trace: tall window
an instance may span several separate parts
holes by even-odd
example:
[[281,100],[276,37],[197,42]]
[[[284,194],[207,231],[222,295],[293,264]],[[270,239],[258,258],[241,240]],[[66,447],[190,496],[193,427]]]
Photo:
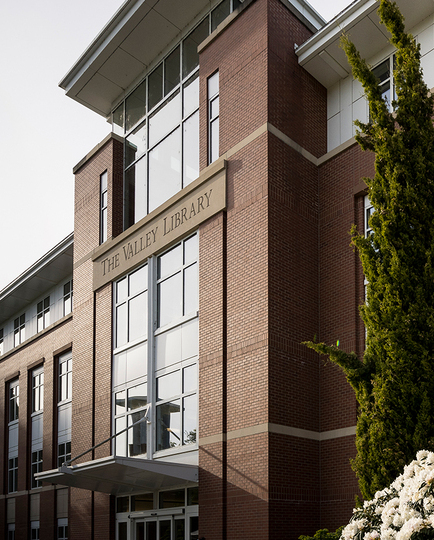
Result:
[[15,540],[15,525],[14,523],[12,524],[8,524],[8,540]]
[[39,332],[46,328],[50,325],[50,297],[48,296],[42,301],[37,304],[37,331]]
[[[114,368],[115,408],[115,432],[118,433],[134,423],[144,416],[147,403],[147,359],[148,309],[148,265],[145,265],[117,282],[115,289],[115,312],[116,316]],[[147,447],[146,423],[142,422],[116,438],[116,454],[121,456],[145,454]]]
[[58,519],[57,527],[58,525],[57,534],[57,540],[68,540],[68,519],[66,518],[59,518],[61,519]]
[[39,532],[40,526],[39,521],[31,521],[31,540],[39,540],[40,536],[39,537]]
[[63,315],[65,316],[72,312],[73,302],[73,280],[71,280],[64,284],[63,291]]
[[59,357],[58,364],[58,466],[60,467],[63,463],[71,458],[71,426],[72,404],[72,352],[67,352]]
[[383,98],[387,105],[389,110],[392,111],[392,101],[396,99],[396,95],[393,74],[395,59],[394,55],[393,55],[381,63],[372,70],[373,74],[377,77],[380,87]]
[[31,373],[32,403],[31,414],[31,476],[30,480],[31,488],[41,487],[42,483],[34,478],[34,474],[42,471],[43,461],[43,413],[44,391],[44,374],[43,367],[40,368],[34,369]]
[[18,378],[8,383],[8,467],[8,493],[12,493],[17,491],[18,471],[18,430],[19,408],[19,383]]
[[208,126],[209,148],[209,163],[213,163],[219,156],[219,72],[217,72],[208,79]]
[[[148,416],[152,422],[142,421],[116,438],[115,454],[132,456],[146,453],[150,457],[154,453],[196,443],[197,429],[197,365],[198,343],[198,235],[194,234],[158,257],[151,258],[147,264],[118,281],[115,286],[115,347],[113,361],[113,409],[115,413],[115,432],[118,433],[144,417],[147,405],[152,405]],[[147,443],[153,441],[152,449]]]
[[100,245],[107,240],[107,226],[108,222],[107,207],[108,198],[107,183],[107,170],[104,173],[100,175]]
[[22,314],[22,315],[14,320],[14,346],[18,346],[20,344],[25,341],[25,314]]
[[4,352],[4,330],[2,327],[0,330],[0,354],[1,356]]

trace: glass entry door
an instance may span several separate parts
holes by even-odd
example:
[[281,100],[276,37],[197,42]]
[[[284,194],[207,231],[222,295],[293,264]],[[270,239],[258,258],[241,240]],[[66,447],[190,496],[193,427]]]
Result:
[[158,517],[139,519],[135,520],[135,525],[134,529],[135,535],[133,540],[185,540],[186,537],[185,522],[184,516],[178,518],[174,517],[162,516],[163,517]]

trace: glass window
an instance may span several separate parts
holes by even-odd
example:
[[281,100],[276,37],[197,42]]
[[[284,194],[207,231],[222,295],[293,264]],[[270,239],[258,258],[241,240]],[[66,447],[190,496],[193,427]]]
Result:
[[164,62],[164,91],[165,95],[171,92],[180,82],[180,46],[177,46],[175,50],[167,56]]
[[219,73],[217,72],[208,79],[208,126],[209,148],[209,163],[214,162],[219,156]]
[[152,147],[162,139],[166,135],[172,131],[181,122],[181,96],[180,92],[175,93],[152,114],[149,118],[149,146]]
[[126,138],[125,147],[125,166],[127,167],[139,158],[146,153],[147,147],[147,125],[146,121],[139,126]]
[[32,413],[38,412],[43,409],[44,395],[44,375],[43,368],[39,368],[32,371]]
[[18,420],[19,414],[19,383],[17,379],[9,383],[9,422],[12,422]]
[[31,521],[31,540],[39,540],[40,536],[39,535],[39,530],[40,528],[39,521]]
[[72,395],[72,355],[69,353],[59,357],[59,402],[71,399]]
[[160,509],[176,507],[185,506],[185,489],[180,489],[178,490],[164,491],[159,493],[159,507]]
[[17,346],[25,341],[25,314],[22,314],[22,315],[14,320],[14,346]]
[[161,63],[149,76],[149,98],[148,96],[150,110],[162,99],[163,95],[163,64]]
[[136,495],[131,497],[131,501],[132,511],[142,511],[151,510],[154,508],[153,495],[152,493],[147,493],[143,494]]
[[12,493],[18,490],[17,486],[18,480],[18,457],[13,457],[8,459],[8,493]]
[[1,356],[4,352],[4,330],[2,327],[0,330],[0,354]]
[[181,129],[178,128],[162,141],[149,152],[149,212],[151,212],[175,194],[181,189]]
[[39,332],[49,326],[50,322],[50,298],[49,296],[37,304],[37,331]]
[[31,453],[31,489],[37,488],[42,486],[42,482],[35,479],[34,475],[37,473],[42,472],[43,468],[43,449]]
[[230,14],[230,0],[225,0],[219,4],[211,13],[211,32],[213,32],[221,22],[223,22],[226,17]]
[[107,174],[107,170],[104,173],[100,175],[100,245],[107,240],[108,228],[108,195]]
[[63,519],[58,519],[57,528],[57,540],[68,540],[68,519],[66,518],[61,518]]
[[199,55],[197,51],[199,44],[203,42],[209,34],[209,20],[207,18],[195,28],[183,41],[183,59],[182,74],[183,78],[193,71],[199,64]]
[[65,316],[72,312],[72,308],[73,286],[73,282],[72,280],[67,282],[64,286],[63,297],[63,315]]
[[198,111],[185,121],[183,125],[183,139],[184,143],[183,148],[183,171],[184,187],[188,185],[199,176],[199,113]]
[[125,126],[127,132],[140,120],[145,116],[146,112],[146,79],[125,99],[125,105],[126,119]]
[[58,467],[61,467],[63,463],[68,462],[71,458],[71,443],[69,440],[68,442],[60,443],[58,445]]

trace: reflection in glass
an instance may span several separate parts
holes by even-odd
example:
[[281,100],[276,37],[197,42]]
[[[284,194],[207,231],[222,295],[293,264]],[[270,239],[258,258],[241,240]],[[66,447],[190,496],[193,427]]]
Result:
[[185,523],[184,519],[178,519],[176,520],[175,521],[175,531],[174,540],[185,540]]
[[171,373],[162,376],[157,379],[157,401],[167,399],[180,393],[180,369]]
[[182,316],[182,273],[178,271],[178,273],[158,284],[158,326],[161,327]]
[[126,117],[125,126],[127,133],[146,113],[146,79],[125,99],[125,115]]
[[141,455],[146,453],[146,436],[147,424],[146,420],[143,421],[136,424],[140,419],[144,418],[145,414],[145,409],[131,414],[128,417],[128,425],[132,426],[128,431],[128,455],[131,456]]
[[149,154],[149,212],[151,212],[175,194],[181,189],[181,129],[177,128],[174,132],[157,145]]
[[199,77],[197,72],[194,76],[189,79],[184,85],[183,98],[183,118],[186,118],[188,116],[199,107]]
[[163,95],[163,65],[162,63],[149,75],[149,93],[148,97],[149,111],[162,99]]
[[126,214],[125,219],[128,224],[131,225],[143,218],[147,213],[147,161],[145,156],[128,169],[125,172],[125,212]]
[[180,45],[165,59],[164,84],[164,94],[166,95],[178,85],[180,81]]
[[194,364],[183,369],[183,393],[186,393],[196,391],[197,387],[197,366],[198,365]]
[[128,411],[134,410],[143,407],[147,406],[147,387],[146,383],[135,386],[135,387],[128,389]]
[[184,310],[183,314],[185,315],[197,312],[198,308],[198,267],[197,262],[184,270]]
[[127,167],[147,151],[147,126],[145,121],[137,128],[126,138],[125,143],[125,167]]
[[198,111],[183,123],[183,139],[184,143],[183,148],[183,188],[189,184],[199,176],[199,111]]
[[126,372],[127,370],[126,379],[127,381],[131,381],[139,377],[146,375],[147,371],[147,341],[131,349],[126,352],[127,359],[126,366]]
[[155,337],[155,347],[156,369],[160,369],[173,364],[181,360],[181,337],[182,333],[181,326],[176,326],[176,327],[160,334]]
[[210,125],[210,163],[214,162],[219,156],[219,118],[217,117]]
[[149,119],[149,147],[151,148],[180,123],[181,119],[181,95],[179,91],[173,95],[152,114]]
[[154,508],[153,497],[153,493],[144,493],[146,494],[141,494],[133,496],[131,498],[132,511],[142,511],[151,510]]
[[194,517],[190,517],[190,540],[198,540],[199,536],[198,535],[198,516],[192,516]]
[[165,253],[158,258],[158,279],[160,279],[170,275],[171,274],[181,268],[182,264],[182,244],[178,244],[178,245]]
[[197,426],[197,402],[196,395],[193,395],[183,398],[183,444],[196,444]]
[[123,303],[116,308],[116,347],[119,347],[123,345],[127,342],[127,329],[126,325],[127,319],[127,303]]
[[131,342],[143,337],[146,337],[147,333],[147,293],[146,291],[129,300],[129,330],[128,341]]
[[159,540],[171,540],[171,521],[167,520],[160,520],[159,525]]
[[126,412],[125,401],[125,391],[120,391],[122,392],[117,392],[115,395],[115,413],[116,415],[121,414]]
[[157,436],[156,449],[157,451],[181,446],[180,427],[180,400],[174,400],[174,401],[157,406]]
[[209,23],[207,17],[203,22],[199,24],[197,28],[187,36],[183,43],[183,59],[182,76],[185,77],[194,69],[199,65],[199,56],[197,50],[198,46],[209,34]]
[[127,436],[125,431],[121,432],[126,428],[126,417],[121,417],[115,420],[115,431],[116,435],[115,440],[115,455],[120,456],[126,457],[126,444]]
[[117,282],[116,287],[116,302],[118,303],[126,299],[128,293],[127,282],[127,278],[124,278]]
[[113,385],[116,386],[125,382],[126,380],[126,353],[121,353],[114,356],[113,377]]
[[112,117],[113,127],[113,131],[118,134],[123,135],[124,133],[124,103],[121,103],[114,111]]
[[177,507],[185,506],[185,493],[184,489],[178,489],[176,490],[165,491],[159,493],[159,508],[161,509]]
[[148,267],[145,265],[132,273],[129,277],[129,291],[130,297],[141,291],[147,288],[147,273]]
[[218,7],[214,9],[211,13],[211,32],[213,32],[217,27],[230,13],[230,0],[225,0],[220,3]]
[[184,264],[188,264],[197,260],[198,254],[198,238],[197,234],[196,234],[184,241]]

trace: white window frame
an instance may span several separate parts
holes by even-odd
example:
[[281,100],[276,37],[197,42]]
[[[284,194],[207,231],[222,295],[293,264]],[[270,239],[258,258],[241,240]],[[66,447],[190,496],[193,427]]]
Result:
[[41,301],[37,303],[37,332],[42,331],[50,325],[50,296],[48,296]]
[[[182,272],[182,276],[187,269],[198,263],[199,253],[199,234],[195,232],[168,249],[163,253],[149,259],[141,268],[148,266],[147,272],[148,278],[147,287],[136,291],[137,296],[147,289],[148,322],[147,336],[120,346],[116,348],[117,320],[117,308],[123,303],[127,301],[130,297],[117,301],[117,285],[134,273],[137,269],[122,277],[114,283],[113,292],[113,365],[115,370],[115,356],[131,349],[147,341],[146,358],[143,375],[134,379],[118,384],[112,388],[113,404],[113,433],[117,433],[121,430],[116,428],[116,420],[127,417],[132,413],[145,411],[146,405],[136,410],[126,410],[116,415],[116,395],[124,391],[123,400],[127,397],[127,390],[140,384],[147,384],[147,407],[149,404],[146,441],[148,458],[155,454],[169,453],[196,449],[198,445],[197,428],[198,421],[196,417],[196,441],[183,443],[176,447],[157,451],[156,446],[156,407],[179,398],[181,406],[181,433],[183,429],[183,410],[184,400],[189,397],[198,395],[198,384],[195,380],[196,388],[184,392],[181,385],[178,394],[156,403],[156,383],[157,377],[179,370],[182,384],[183,369],[197,364],[198,360],[197,355],[178,361],[174,364],[157,370],[155,353],[155,339],[161,335],[194,320],[198,320],[198,310],[182,315],[163,327],[158,328],[158,315],[157,290],[160,283],[167,280],[169,275],[157,280],[157,269],[159,257],[181,244],[183,265],[174,272]],[[184,243],[194,237],[197,234],[197,249],[196,258],[185,264],[184,256]],[[182,278],[183,291],[182,295],[184,307],[184,277]],[[116,453],[116,442],[113,441],[113,452]],[[127,425],[128,417],[122,425]],[[120,441],[124,444],[125,436]],[[197,400],[196,402],[196,416],[197,414]],[[197,277],[199,273],[197,269]]]
[[71,313],[73,309],[73,280],[71,279],[63,285],[63,316],[65,316]]
[[14,319],[14,347],[18,346],[19,345],[25,341],[25,312],[18,317]]
[[217,160],[219,156],[219,71],[217,71],[207,79],[208,109],[207,108],[208,120],[208,163],[210,164]]
[[108,173],[106,169],[100,176],[100,244],[104,243],[108,237]]

